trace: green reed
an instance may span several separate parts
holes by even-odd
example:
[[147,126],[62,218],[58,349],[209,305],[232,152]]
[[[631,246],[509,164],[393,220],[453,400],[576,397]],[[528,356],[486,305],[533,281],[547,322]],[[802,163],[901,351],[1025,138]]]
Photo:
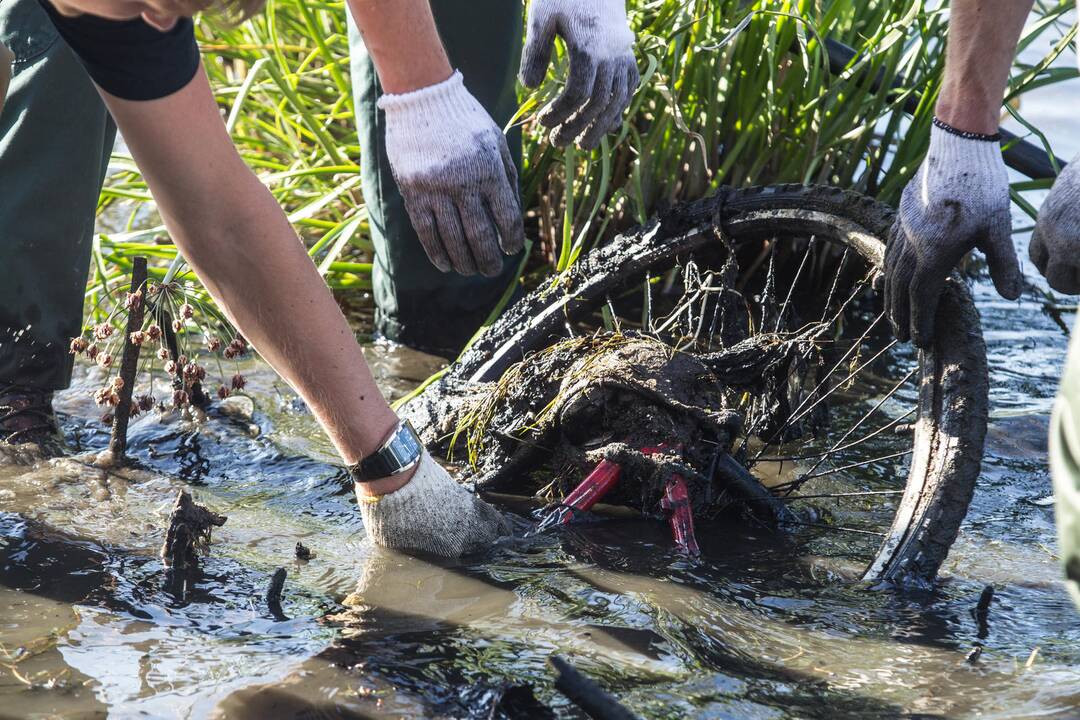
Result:
[[[643,82],[621,128],[592,153],[552,147],[534,118],[537,109],[558,92],[566,58],[560,51],[548,82],[534,93],[523,94],[518,119],[526,138],[522,190],[533,247],[531,262],[521,265],[531,281],[567,267],[590,247],[674,202],[698,198],[721,186],[779,182],[825,183],[854,188],[893,203],[925,153],[933,104],[941,84],[947,16],[938,3],[910,0],[877,2],[788,0],[629,0]],[[196,27],[212,86],[239,151],[283,206],[329,285],[340,292],[370,289],[371,235],[359,182],[359,156],[348,74],[348,47],[344,3],[303,0],[270,0],[265,13],[235,28],[213,17],[200,17]],[[133,255],[151,257],[151,277],[163,277],[176,252],[158,223],[144,182],[129,158],[117,157],[99,207],[111,232],[98,236],[88,291],[91,324],[109,316],[108,292],[122,286]],[[1077,30],[1067,22],[1073,0],[1038,3],[1039,22],[1030,25],[1022,41],[1025,47],[1049,36],[1053,49],[1039,64],[1015,67],[1008,95],[1032,142],[1047,144],[1038,130],[1021,119],[1024,92],[1077,77],[1076,69],[1049,66],[1068,47]],[[824,38],[835,39],[857,50],[856,58],[838,74],[830,71]],[[1014,199],[1032,213],[1021,192],[1049,186],[1041,181],[1017,184]],[[913,116],[902,109],[911,97],[920,98]],[[192,277],[189,291],[209,301]]]

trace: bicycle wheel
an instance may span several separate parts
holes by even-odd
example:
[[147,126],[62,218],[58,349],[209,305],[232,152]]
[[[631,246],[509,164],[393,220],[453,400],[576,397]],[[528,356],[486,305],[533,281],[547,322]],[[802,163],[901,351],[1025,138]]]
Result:
[[[931,583],[955,539],[970,502],[981,461],[987,419],[988,383],[985,353],[977,311],[961,278],[952,276],[941,299],[934,347],[918,352],[893,340],[874,287],[894,214],[891,208],[855,193],[827,187],[780,185],[736,190],[725,188],[712,197],[680,207],[588,254],[552,284],[541,286],[513,306],[450,367],[445,376],[402,409],[417,425],[435,427],[464,388],[499,379],[508,368],[560,340],[614,325],[653,336],[703,357],[748,336],[769,333],[780,339],[800,333],[814,339],[813,359],[787,369],[782,391],[768,400],[747,396],[740,401],[746,419],[739,447],[739,461],[780,500],[801,510],[798,531],[810,553],[855,556],[866,566],[862,578],[873,583]],[[445,448],[447,427],[424,438],[430,445]],[[740,298],[733,304],[723,299],[726,293]]]

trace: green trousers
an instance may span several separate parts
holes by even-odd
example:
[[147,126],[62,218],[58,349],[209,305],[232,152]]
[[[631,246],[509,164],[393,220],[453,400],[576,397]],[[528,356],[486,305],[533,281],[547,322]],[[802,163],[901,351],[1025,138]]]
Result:
[[[453,356],[472,335],[497,302],[514,275],[520,258],[505,258],[501,276],[490,278],[442,273],[431,264],[413,230],[386,157],[384,118],[375,105],[381,92],[372,61],[350,19],[351,71],[361,154],[363,192],[368,208],[375,251],[373,286],[376,309],[376,331],[386,337],[417,348]],[[517,110],[515,78],[521,50],[523,4],[518,0],[432,0],[432,9],[452,66],[462,71],[468,89],[503,128]],[[521,134],[515,130],[508,138],[512,155],[521,157]]]
[[[97,203],[116,129],[87,75],[35,0],[0,0],[0,38],[15,54],[14,74],[0,122],[0,381],[49,390],[68,386],[73,362],[66,346],[80,330]],[[375,104],[381,91],[370,59],[355,28],[351,28],[352,69],[363,169],[363,186],[369,209],[376,251],[374,278],[378,331],[392,340],[451,355],[469,338],[500,297],[516,269],[517,259],[507,259],[500,278],[470,278],[441,273],[430,264],[412,228],[391,174],[385,152],[383,122]],[[521,3],[503,0],[434,0],[433,5],[452,63],[465,74],[468,87],[501,125],[509,121],[516,109],[515,82],[522,32]],[[520,135],[510,137],[512,151],[520,157]]]
[[73,362],[67,350],[70,338],[79,334],[97,202],[116,130],[88,76],[66,44],[58,38],[51,22],[35,0],[0,0],[0,40],[15,53],[14,73],[0,119],[0,382],[15,382],[46,390],[67,387]]

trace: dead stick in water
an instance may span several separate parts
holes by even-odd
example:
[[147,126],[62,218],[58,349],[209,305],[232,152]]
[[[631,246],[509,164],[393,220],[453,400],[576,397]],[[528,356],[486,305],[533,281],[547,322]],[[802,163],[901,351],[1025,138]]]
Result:
[[274,571],[268,588],[265,595],[265,600],[268,608],[275,620],[281,622],[288,621],[290,618],[284,614],[281,604],[281,599],[284,583],[287,577],[287,571],[283,568],[279,567]]
[[566,660],[553,654],[548,661],[557,673],[555,687],[591,718],[595,720],[636,720],[636,716],[592,680],[581,673]]
[[119,390],[119,402],[114,412],[112,431],[109,448],[114,462],[122,463],[125,458],[128,428],[140,351],[140,346],[131,340],[132,334],[141,329],[144,315],[145,299],[145,284],[147,277],[147,258],[139,256],[133,259],[130,293],[137,299],[130,304],[119,376],[123,382]]

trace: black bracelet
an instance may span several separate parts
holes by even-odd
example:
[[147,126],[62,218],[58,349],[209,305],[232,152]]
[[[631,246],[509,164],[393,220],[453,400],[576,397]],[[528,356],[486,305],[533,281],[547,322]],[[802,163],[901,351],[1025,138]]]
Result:
[[962,138],[967,139],[990,142],[1001,142],[1001,133],[987,134],[979,133],[968,131],[958,129],[942,121],[935,116],[932,121],[934,126],[944,131]]

